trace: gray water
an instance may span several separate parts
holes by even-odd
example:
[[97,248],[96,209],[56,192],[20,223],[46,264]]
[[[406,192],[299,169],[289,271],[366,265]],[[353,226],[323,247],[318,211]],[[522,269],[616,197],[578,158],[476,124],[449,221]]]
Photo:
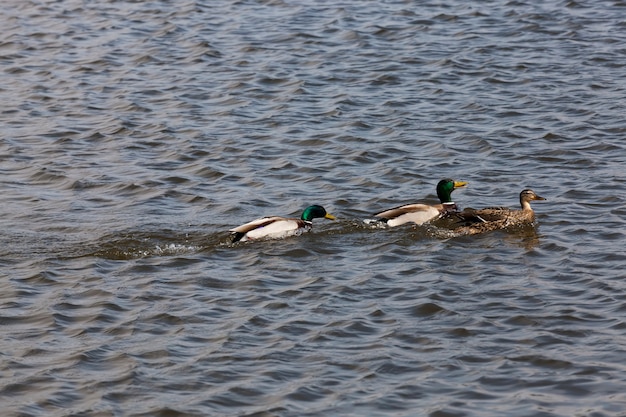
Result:
[[[8,0],[0,5],[0,319],[0,407],[3,416],[363,416],[588,417],[626,415],[626,294],[625,217],[626,3],[622,1],[368,1],[216,0],[171,2]],[[518,206],[518,192],[529,187],[548,200],[536,203],[537,228],[450,238],[429,225],[379,229],[363,225],[372,213],[411,201],[436,202],[435,184],[446,176],[471,183],[453,194],[460,207]],[[322,203],[338,220],[315,220],[312,233],[282,240],[229,244],[227,230],[264,214],[298,216],[306,205]]]

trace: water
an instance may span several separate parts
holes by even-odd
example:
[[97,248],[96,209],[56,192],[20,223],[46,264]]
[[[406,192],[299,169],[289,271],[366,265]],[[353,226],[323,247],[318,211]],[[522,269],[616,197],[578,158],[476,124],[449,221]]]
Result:
[[[626,416],[626,330],[624,146],[626,3],[619,1],[366,2],[234,1],[139,2],[21,1],[2,2],[0,53],[0,277],[0,404],[4,416],[561,416]],[[538,228],[452,238],[429,226],[376,229],[362,224],[374,212],[407,202],[435,200],[435,184],[444,176],[471,182],[453,195],[461,207],[516,206],[520,190],[530,187],[549,201],[534,204]],[[296,238],[230,245],[227,230],[262,215],[299,215],[304,206],[322,203],[338,220],[315,220],[313,232]]]

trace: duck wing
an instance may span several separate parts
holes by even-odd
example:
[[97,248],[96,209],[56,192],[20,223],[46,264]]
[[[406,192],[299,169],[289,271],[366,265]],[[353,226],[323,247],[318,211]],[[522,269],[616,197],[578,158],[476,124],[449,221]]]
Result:
[[384,219],[389,226],[395,226],[409,222],[412,222],[418,224],[422,224],[430,220],[439,216],[442,210],[438,206],[434,206],[423,204],[410,204],[408,205],[396,207],[373,215],[376,217]]
[[487,207],[489,208],[475,209],[468,208],[460,212],[452,214],[457,221],[457,225],[467,226],[480,223],[496,222],[505,220],[511,216],[512,210],[506,207]]
[[284,237],[297,234],[299,230],[304,231],[310,229],[310,223],[300,219],[274,216],[257,219],[233,229],[229,230],[232,232],[232,242],[242,241],[271,237]]
[[238,227],[228,230],[232,232],[244,234],[252,230],[262,227],[264,227],[272,223],[282,220],[287,220],[286,218],[278,216],[272,216],[268,217],[265,217],[253,220]]

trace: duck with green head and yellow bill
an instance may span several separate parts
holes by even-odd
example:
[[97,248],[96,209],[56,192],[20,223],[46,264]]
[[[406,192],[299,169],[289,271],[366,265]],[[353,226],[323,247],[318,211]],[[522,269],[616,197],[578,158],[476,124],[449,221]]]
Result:
[[312,229],[312,220],[315,218],[323,218],[335,220],[334,216],[330,214],[320,205],[313,205],[306,208],[303,212],[301,218],[290,218],[274,216],[260,218],[252,221],[230,230],[232,242],[254,240],[266,238],[267,239],[274,239],[297,235]]
[[389,226],[393,227],[412,222],[419,225],[439,217],[443,214],[449,212],[453,212],[458,210],[456,204],[452,201],[451,194],[455,189],[465,187],[468,183],[464,181],[456,181],[452,179],[443,179],[437,184],[436,191],[441,204],[431,205],[419,203],[405,205],[386,210],[378,213],[374,215],[378,221],[385,223]]
[[538,195],[532,189],[525,189],[520,194],[519,198],[520,200],[521,210],[516,210],[505,207],[490,207],[482,209],[466,209],[460,212],[454,213],[450,216],[457,219],[453,230],[461,235],[476,234],[497,230],[526,225],[532,225],[535,221],[535,214],[530,203],[532,201],[542,201],[547,199]]

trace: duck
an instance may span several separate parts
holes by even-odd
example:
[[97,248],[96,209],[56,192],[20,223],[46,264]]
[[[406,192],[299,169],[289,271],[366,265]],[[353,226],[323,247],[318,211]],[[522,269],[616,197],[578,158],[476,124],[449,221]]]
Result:
[[445,213],[458,211],[457,205],[452,201],[451,194],[455,189],[461,188],[466,186],[469,183],[465,181],[456,181],[449,178],[440,180],[436,188],[437,195],[441,204],[432,205],[417,203],[405,205],[393,208],[374,214],[375,221],[384,223],[391,227],[397,226],[411,222],[419,225],[439,217]]
[[531,206],[531,201],[545,201],[547,198],[540,196],[530,189],[525,189],[520,192],[519,199],[522,210],[517,210],[504,207],[491,207],[480,209],[466,209],[460,212],[452,213],[450,217],[457,218],[456,227],[453,225],[452,229],[460,235],[468,235],[476,234],[518,226],[534,224],[535,220],[535,213]]
[[327,212],[321,205],[312,205],[305,208],[300,218],[291,218],[276,216],[270,216],[256,219],[230,230],[232,243],[256,240],[266,238],[280,238],[302,234],[304,232],[310,231],[312,227],[312,220],[315,218],[323,218],[335,220],[335,217]]

